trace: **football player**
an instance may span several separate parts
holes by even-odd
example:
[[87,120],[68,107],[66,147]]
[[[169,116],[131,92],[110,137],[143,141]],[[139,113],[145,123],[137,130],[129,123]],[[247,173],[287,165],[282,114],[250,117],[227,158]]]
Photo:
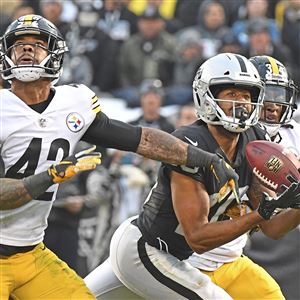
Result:
[[282,143],[288,147],[292,147],[297,152],[300,150],[300,125],[292,118],[294,113],[297,108],[296,102],[298,93],[298,88],[290,77],[286,68],[283,64],[274,58],[269,56],[257,56],[249,58],[257,69],[261,77],[265,84],[265,90],[264,103],[260,120],[260,123],[265,126],[272,140],[277,143]]
[[[242,254],[247,238],[245,233],[259,225],[265,234],[276,239],[298,225],[300,218],[300,206],[300,184],[294,183],[278,197],[269,190],[270,196],[263,193],[264,189],[254,177],[247,164],[244,150],[247,143],[253,140],[265,139],[265,133],[257,123],[260,117],[264,91],[264,86],[256,69],[250,61],[240,55],[225,53],[211,58],[201,65],[196,75],[193,85],[195,105],[200,119],[191,125],[182,127],[174,132],[175,136],[211,153],[217,153],[225,157],[228,164],[232,165],[239,175],[239,197],[235,196],[233,191],[225,190],[223,194],[218,192],[215,179],[207,168],[189,168],[185,166],[177,166],[163,163],[159,171],[158,179],[146,200],[140,215],[124,222],[117,230],[112,238],[109,259],[84,279],[96,297],[108,290],[109,284],[100,278],[110,278],[117,289],[118,287],[111,270],[125,286],[141,297],[149,299],[284,299],[277,283],[264,270]],[[196,264],[186,261],[194,252],[198,253]],[[276,216],[277,207],[284,210]],[[254,210],[249,211],[245,202]]]
[[[242,244],[238,245],[234,241],[230,244],[224,245],[200,255],[194,254],[189,258],[189,262],[194,266],[204,271],[212,278],[214,282],[220,286],[235,299],[284,299],[283,295],[278,291],[278,286],[272,278],[262,269],[255,265],[246,256],[240,257],[246,240],[244,239]],[[292,81],[289,77],[286,69],[283,64],[271,57],[267,56],[257,56],[249,59],[257,69],[261,79],[265,84],[265,91],[262,112],[261,110],[260,124],[264,125],[272,140],[281,141],[280,128],[286,127],[284,136],[286,136],[290,126],[295,123],[291,119],[296,106],[295,101],[297,93],[297,89]],[[263,262],[263,259],[259,259],[266,253],[278,253],[273,251],[279,242],[275,241],[270,238],[266,241],[267,237],[260,233],[261,241],[264,245],[263,250],[259,255],[255,255],[256,261]],[[299,131],[291,131],[290,136],[294,138],[290,139],[285,138],[285,145],[299,150]],[[288,239],[291,234],[299,236],[299,231],[294,231],[285,235],[284,239]],[[277,262],[281,261],[272,254],[272,259]],[[235,251],[226,253],[226,247]],[[295,136],[298,144],[294,143]],[[255,242],[255,233],[252,238]],[[259,281],[257,276],[262,276]],[[294,228],[297,222],[291,227]],[[292,259],[295,261],[295,254]]]
[[73,155],[74,147],[80,139],[96,145],[135,152],[150,158],[192,167],[203,166],[209,167],[217,177],[219,186],[237,188],[237,174],[218,156],[201,150],[159,130],[137,127],[108,118],[101,110],[98,97],[87,87],[82,85],[53,86],[60,77],[62,70],[64,54],[68,50],[65,42],[55,26],[43,17],[36,15],[25,15],[10,24],[0,41],[0,69],[3,79],[11,82],[11,88],[0,91],[0,207],[0,298],[5,300],[10,296],[17,299],[94,299],[82,280],[73,271],[42,244],[44,232],[47,225],[47,218],[56,194],[58,184],[67,180],[80,171],[95,168],[100,162],[100,155],[92,148]]
[[[264,105],[260,121],[266,128],[273,141],[282,145],[288,149],[300,159],[300,124],[293,119],[293,115],[297,107],[295,102],[297,98],[298,90],[284,65],[279,61],[272,57],[263,55],[250,58],[250,60],[257,69],[262,79],[265,83],[265,88]],[[282,239],[275,241],[267,238],[260,232],[253,234],[250,239],[249,244],[245,252],[249,257],[262,266],[273,276],[279,284],[286,299],[300,299],[299,279],[300,273],[299,247],[300,235],[300,227],[285,235]],[[297,165],[300,166],[300,161]],[[267,254],[272,253],[272,255]]]

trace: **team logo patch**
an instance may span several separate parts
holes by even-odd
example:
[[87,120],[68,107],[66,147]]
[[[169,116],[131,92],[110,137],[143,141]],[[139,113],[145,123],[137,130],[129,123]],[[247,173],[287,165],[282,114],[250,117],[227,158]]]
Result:
[[84,120],[82,116],[80,114],[73,112],[68,115],[66,119],[66,123],[69,129],[73,132],[79,132],[84,126]]

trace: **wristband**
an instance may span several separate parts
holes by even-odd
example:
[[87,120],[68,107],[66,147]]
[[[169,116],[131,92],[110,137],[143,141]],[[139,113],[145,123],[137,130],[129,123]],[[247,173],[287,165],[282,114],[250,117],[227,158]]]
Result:
[[34,175],[32,175],[23,179],[24,185],[31,197],[34,199],[36,198],[45,192],[53,183],[52,178],[48,173],[47,171]]
[[194,168],[195,167],[204,167],[208,168],[210,167],[212,162],[216,156],[217,155],[208,152],[196,147],[189,144],[187,150],[187,159],[186,166]]

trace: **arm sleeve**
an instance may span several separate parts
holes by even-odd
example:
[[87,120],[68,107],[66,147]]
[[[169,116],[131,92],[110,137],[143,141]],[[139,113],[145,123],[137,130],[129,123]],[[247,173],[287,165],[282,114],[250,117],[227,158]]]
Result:
[[142,130],[140,126],[134,126],[114,119],[110,119],[102,112],[97,114],[95,119],[91,125],[82,138],[86,142],[107,148],[112,148],[121,150],[125,151],[129,151],[136,152],[137,149],[140,142]]

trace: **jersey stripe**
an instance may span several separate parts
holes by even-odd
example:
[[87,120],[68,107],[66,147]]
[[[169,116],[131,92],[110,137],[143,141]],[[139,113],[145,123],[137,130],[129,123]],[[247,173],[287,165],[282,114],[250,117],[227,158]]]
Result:
[[101,111],[101,109],[98,96],[96,95],[95,94],[92,98],[92,111],[95,113],[97,113]]

